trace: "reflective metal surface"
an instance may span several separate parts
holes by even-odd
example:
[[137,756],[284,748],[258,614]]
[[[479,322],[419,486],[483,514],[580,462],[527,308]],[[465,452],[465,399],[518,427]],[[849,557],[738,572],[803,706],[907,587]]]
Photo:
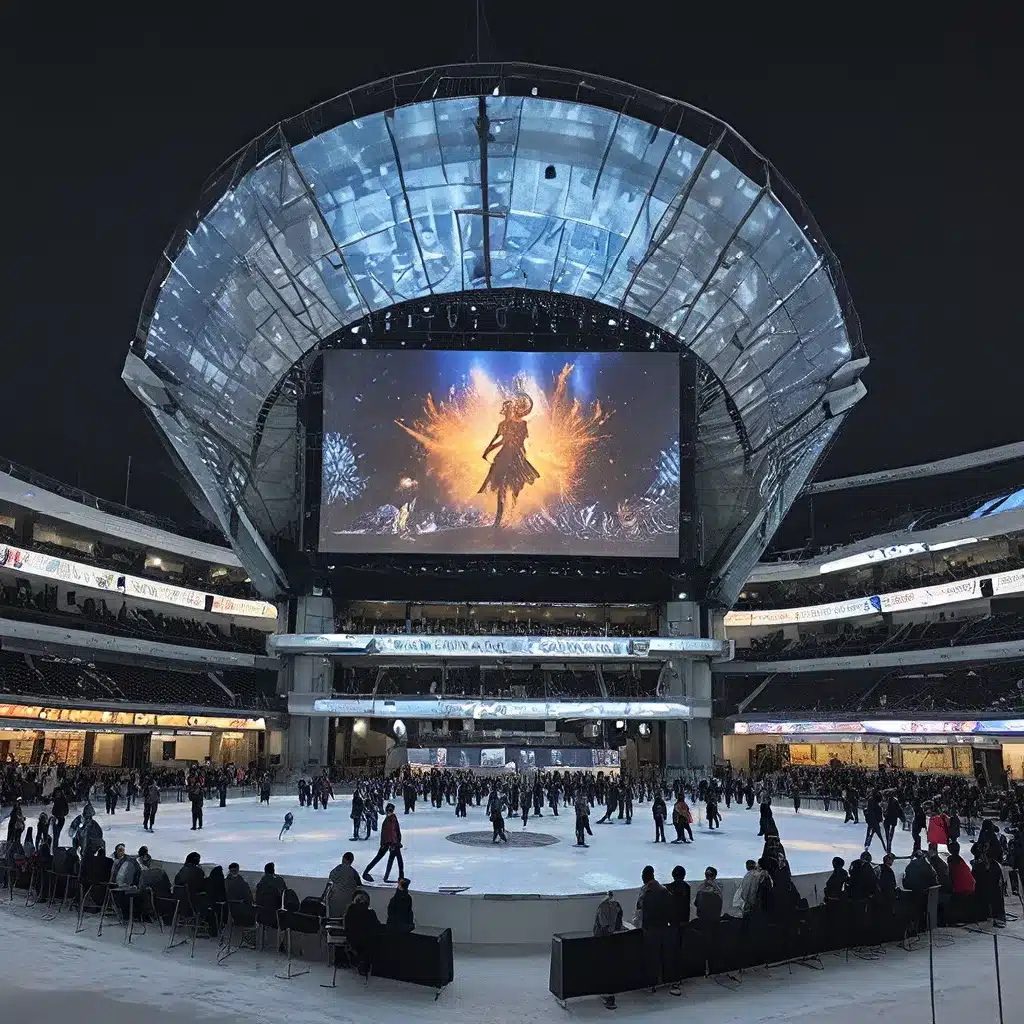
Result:
[[[700,412],[698,470],[706,562],[715,566],[718,594],[729,601],[845,414],[863,392],[857,377],[864,364],[857,323],[837,265],[799,199],[768,163],[728,127],[698,110],[618,83],[551,69],[504,65],[432,70],[367,87],[279,126],[238,154],[205,189],[200,216],[178,234],[150,294],[124,375],[195,477],[257,584],[269,592],[285,582],[263,540],[287,524],[281,481],[270,479],[259,427],[280,398],[279,386],[291,366],[325,339],[369,313],[407,300],[485,288],[519,288],[584,296],[639,316],[672,335],[703,362],[716,389]],[[278,503],[271,512],[262,491]]]

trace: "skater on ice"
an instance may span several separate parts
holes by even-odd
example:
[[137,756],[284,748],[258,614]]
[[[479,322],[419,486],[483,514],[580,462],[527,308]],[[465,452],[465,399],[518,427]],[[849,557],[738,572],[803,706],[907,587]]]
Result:
[[291,828],[294,820],[293,812],[289,812],[285,814],[283,823],[279,835],[279,842],[283,837],[284,833],[288,832]]

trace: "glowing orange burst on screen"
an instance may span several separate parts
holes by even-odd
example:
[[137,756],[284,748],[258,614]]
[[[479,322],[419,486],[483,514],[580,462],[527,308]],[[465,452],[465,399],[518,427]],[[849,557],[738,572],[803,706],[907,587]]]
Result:
[[533,411],[525,417],[529,434],[526,444],[526,457],[539,473],[539,479],[522,490],[513,506],[510,497],[504,521],[511,524],[528,514],[545,509],[558,500],[572,500],[587,464],[605,435],[600,431],[612,414],[597,401],[587,405],[568,395],[568,382],[574,366],[567,363],[558,375],[549,395],[535,379],[521,374],[507,387],[489,377],[481,368],[472,370],[468,386],[450,391],[447,399],[436,403],[432,394],[426,397],[423,416],[409,425],[396,419],[397,425],[420,443],[426,452],[428,474],[436,479],[452,504],[462,508],[472,506],[489,513],[496,511],[494,494],[477,494],[487,475],[490,464],[480,457],[498,428],[503,402],[525,392],[533,401]]

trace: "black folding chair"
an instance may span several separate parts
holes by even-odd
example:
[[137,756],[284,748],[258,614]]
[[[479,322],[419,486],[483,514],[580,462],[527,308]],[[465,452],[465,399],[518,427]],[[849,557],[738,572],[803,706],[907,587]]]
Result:
[[321,987],[330,988],[336,988],[336,979],[339,966],[349,968],[353,965],[349,955],[343,918],[325,918],[323,922],[324,939],[328,966],[333,966],[331,985],[322,984]]
[[[172,949],[190,942],[190,958],[194,958],[196,940],[201,929],[205,929],[206,936],[212,934],[204,909],[196,907],[186,886],[176,884],[173,888],[173,896],[177,901],[177,906],[171,926],[171,933],[167,949]],[[184,928],[185,937],[179,942],[174,942],[177,929],[180,924]]]
[[286,934],[287,954],[287,973],[274,975],[283,980],[289,980],[309,973],[309,967],[301,971],[293,972],[292,967],[293,956],[292,941],[293,932],[306,935],[316,935],[319,943],[322,929],[322,918],[282,908],[279,912],[279,928],[285,930]]
[[[76,894],[80,884],[81,863],[71,849],[60,849],[54,857],[53,864],[49,872],[49,896],[47,902],[47,913],[42,919],[46,921],[54,920],[72,897],[72,891]],[[50,913],[58,887],[61,891],[61,900],[56,911]]]
[[256,908],[257,921],[260,931],[260,950],[265,949],[266,935],[267,929],[272,928],[277,932],[275,949],[279,949],[281,943],[280,928],[278,913],[282,908],[281,897],[275,892],[264,893],[264,899]]
[[[249,901],[228,901],[226,905],[228,921],[226,940],[218,954],[218,963],[222,964],[229,957],[243,948],[259,951],[260,926],[257,917],[257,910]],[[238,944],[232,949],[232,941],[238,931]]]
[[[83,930],[83,921],[87,902],[92,901],[98,910],[102,910],[106,902],[106,891],[114,884],[109,880],[114,861],[108,857],[91,856],[83,860],[81,880],[79,887],[79,901],[76,934]],[[104,895],[100,898],[96,895],[100,892]]]

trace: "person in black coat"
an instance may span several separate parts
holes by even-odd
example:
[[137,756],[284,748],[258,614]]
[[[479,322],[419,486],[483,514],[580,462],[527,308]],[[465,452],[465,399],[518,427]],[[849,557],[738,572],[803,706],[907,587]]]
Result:
[[706,817],[708,828],[712,829],[721,825],[721,817],[718,809],[718,805],[716,793],[714,789],[709,789],[706,801]]
[[415,807],[417,796],[416,785],[410,776],[404,781],[402,789],[404,809],[404,814],[408,814],[415,811]]
[[890,793],[885,806],[884,815],[885,846],[888,853],[892,853],[892,845],[898,822],[904,821],[904,814],[903,809],[895,793]]
[[605,823],[610,821],[618,806],[619,801],[617,788],[614,784],[610,784],[607,789],[606,802],[606,811],[603,817],[597,821],[597,824]]
[[832,861],[833,871],[825,884],[824,893],[826,899],[840,898],[846,895],[849,882],[849,875],[845,868],[845,863],[842,857],[834,857]]
[[370,907],[369,895],[364,888],[358,888],[355,893],[351,904],[345,914],[344,925],[347,944],[354,955],[359,973],[363,976],[367,975],[371,966],[372,946],[375,939],[381,930],[381,924],[374,910]]
[[878,879],[880,896],[888,903],[895,902],[898,898],[898,885],[893,866],[895,859],[894,855],[890,852],[885,855],[879,871]]
[[66,817],[70,810],[68,801],[62,788],[58,787],[53,794],[53,799],[50,822],[52,841],[51,848],[55,853],[59,846],[60,835],[65,823]]
[[402,932],[412,932],[415,926],[411,894],[408,892],[409,881],[406,877],[399,880],[397,889],[388,904],[386,927],[389,931]]
[[760,806],[760,815],[758,836],[763,836],[765,837],[773,835],[777,837],[780,834],[772,812],[771,805],[767,802],[763,802]]
[[871,863],[871,856],[868,851],[864,851],[857,860],[851,864],[848,891],[850,897],[855,900],[862,899],[868,899],[876,895],[878,888],[878,881]]
[[652,813],[655,825],[655,843],[659,842],[666,843],[664,828],[665,819],[667,815],[667,807],[660,790],[656,795],[652,805]]
[[204,794],[203,790],[198,782],[194,782],[188,790],[188,795],[191,803],[192,825],[191,830],[201,830],[203,826],[203,816]]
[[353,822],[353,833],[352,840],[356,841],[359,840],[359,826],[363,818],[364,808],[364,802],[358,788],[353,792],[352,799],[350,816]]
[[643,887],[638,899],[634,923],[642,929],[643,958],[649,972],[648,981],[653,991],[659,983],[668,982],[673,984],[673,993],[677,994],[679,974],[679,933],[674,920],[676,909],[675,899],[666,888],[656,881],[653,867],[649,865],[644,867],[642,874]]
[[884,849],[886,846],[886,841],[881,829],[883,818],[883,813],[877,791],[873,791],[869,797],[866,804],[864,814],[866,825],[866,835],[864,844],[865,848],[869,848],[875,835],[881,840]]
[[913,808],[912,834],[913,840],[913,853],[918,853],[922,850],[921,835],[926,826],[926,814],[920,797],[915,797],[912,804]]
[[688,923],[690,919],[691,909],[691,889],[689,883],[685,882],[686,872],[684,866],[675,866],[672,871],[672,881],[665,886],[672,898],[672,924],[679,927]]

